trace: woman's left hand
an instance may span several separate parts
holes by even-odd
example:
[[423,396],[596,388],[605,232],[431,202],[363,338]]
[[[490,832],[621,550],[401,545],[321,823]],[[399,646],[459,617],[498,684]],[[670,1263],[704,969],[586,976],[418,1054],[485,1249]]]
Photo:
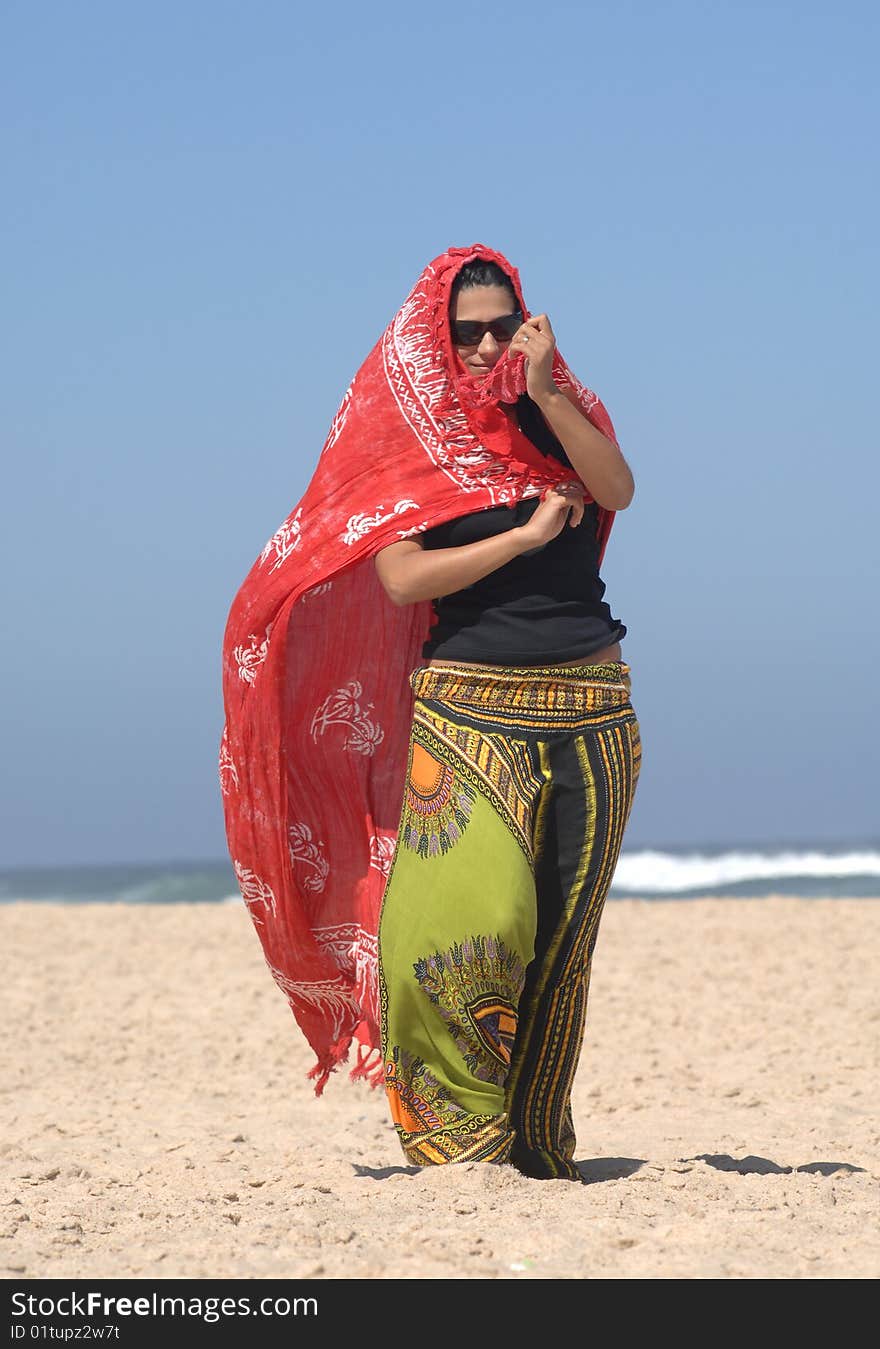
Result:
[[541,397],[558,391],[552,376],[552,365],[556,342],[555,336],[547,314],[538,314],[526,320],[516,332],[510,343],[509,352],[523,352],[527,358],[525,363],[528,395],[533,401],[539,402]]

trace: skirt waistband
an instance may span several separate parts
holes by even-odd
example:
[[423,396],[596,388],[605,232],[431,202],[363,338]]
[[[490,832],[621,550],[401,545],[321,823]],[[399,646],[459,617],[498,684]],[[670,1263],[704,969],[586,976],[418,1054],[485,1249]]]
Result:
[[550,714],[551,720],[573,713],[579,717],[628,706],[632,687],[630,667],[626,662],[615,661],[593,664],[536,666],[532,667],[495,665],[474,666],[451,663],[418,667],[408,676],[415,698],[450,703],[475,712],[492,709]]

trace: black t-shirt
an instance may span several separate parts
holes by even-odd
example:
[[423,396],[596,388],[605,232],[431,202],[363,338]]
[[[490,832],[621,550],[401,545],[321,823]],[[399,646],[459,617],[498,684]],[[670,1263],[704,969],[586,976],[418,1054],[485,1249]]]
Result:
[[[422,649],[423,660],[438,658],[490,664],[541,665],[574,660],[619,640],[628,629],[611,615],[598,569],[597,506],[589,502],[576,529],[566,523],[559,535],[538,550],[515,558],[464,589],[434,600],[436,620]],[[539,496],[509,506],[498,506],[470,513],[423,532],[419,537],[425,548],[459,547],[525,523],[538,507]],[[543,453],[573,468],[563,448],[544,422],[537,406],[525,393],[518,401],[516,410],[519,427]]]

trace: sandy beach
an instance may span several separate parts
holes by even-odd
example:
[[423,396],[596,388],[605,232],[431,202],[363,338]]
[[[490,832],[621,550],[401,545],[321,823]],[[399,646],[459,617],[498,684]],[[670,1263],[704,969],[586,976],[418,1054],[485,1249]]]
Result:
[[578,1163],[589,1185],[529,1180],[509,1168],[479,1164],[418,1170],[405,1165],[381,1093],[350,1082],[344,1069],[333,1076],[320,1100],[305,1077],[314,1058],[271,978],[244,905],[153,906],[13,904],[0,909],[0,933],[7,956],[3,988],[0,1277],[289,1278],[863,1278],[880,1276],[880,1121],[878,1111],[880,900],[804,900],[775,897],[763,900],[613,901],[606,906],[595,957],[585,1045],[574,1094]]

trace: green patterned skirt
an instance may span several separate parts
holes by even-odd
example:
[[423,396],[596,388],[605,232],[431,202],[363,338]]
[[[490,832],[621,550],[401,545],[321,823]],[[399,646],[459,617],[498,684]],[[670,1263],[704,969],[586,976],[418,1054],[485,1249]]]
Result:
[[510,1162],[530,1177],[578,1179],[570,1095],[583,1038],[592,953],[638,780],[641,755],[640,729],[630,699],[630,667],[622,662],[572,666],[520,667],[455,665],[421,666],[410,675],[415,702],[401,819],[379,923],[379,980],[385,1084],[391,1113],[406,1159],[420,1165],[471,1160]]

